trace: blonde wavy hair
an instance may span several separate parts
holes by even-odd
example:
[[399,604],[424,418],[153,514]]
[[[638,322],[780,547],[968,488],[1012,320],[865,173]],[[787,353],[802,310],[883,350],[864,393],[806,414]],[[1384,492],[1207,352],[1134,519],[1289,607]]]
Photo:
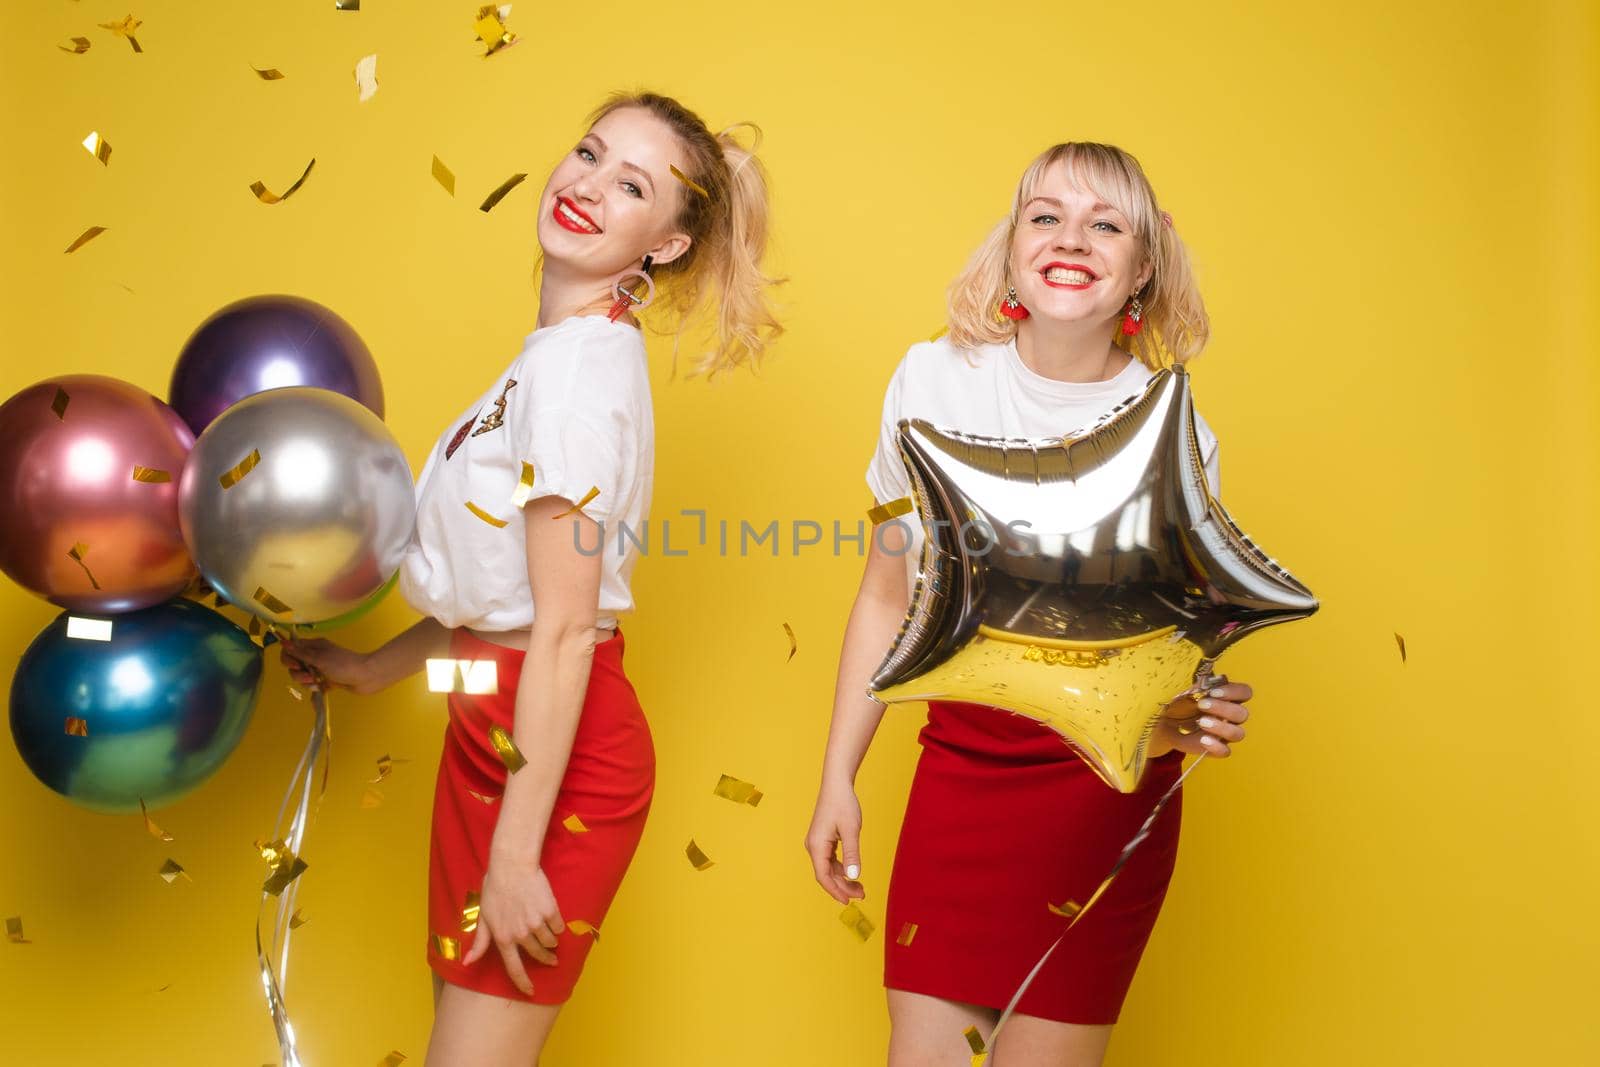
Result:
[[[687,164],[685,175],[705,192],[683,186],[682,208],[673,226],[691,238],[689,250],[671,262],[652,267],[658,294],[650,309],[665,307],[668,319],[655,331],[674,335],[674,375],[684,328],[709,309],[715,309],[713,345],[697,359],[689,375],[713,377],[717,372],[748,364],[753,368],[783,329],[769,301],[769,290],[786,280],[765,275],[762,266],[769,234],[768,182],[764,167],[754,153],[760,142],[760,127],[742,121],[713,134],[698,115],[671,97],[647,91],[617,91],[609,95],[587,118],[589,128],[615,109],[643,108],[670,128],[682,144]],[[732,134],[741,127],[748,127],[755,133],[755,145],[747,150]]]
[[997,314],[997,308],[1006,291],[1011,248],[1022,208],[1029,202],[1048,167],[1064,162],[1070,181],[1116,207],[1130,220],[1145,260],[1154,266],[1152,276],[1138,292],[1143,308],[1143,331],[1131,337],[1114,328],[1112,341],[1155,371],[1169,362],[1185,362],[1201,353],[1209,337],[1209,320],[1194,277],[1187,249],[1160,206],[1137,158],[1117,146],[1090,142],[1066,142],[1051,147],[1032,161],[1021,176],[1010,213],[997,224],[950,287],[948,308],[950,340],[964,350],[1014,338],[1018,324]]

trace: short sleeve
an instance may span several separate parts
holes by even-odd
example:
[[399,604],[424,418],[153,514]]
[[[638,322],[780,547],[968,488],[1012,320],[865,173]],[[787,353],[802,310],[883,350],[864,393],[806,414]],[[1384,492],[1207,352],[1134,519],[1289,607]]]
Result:
[[901,402],[906,363],[903,358],[889,381],[884,398],[880,428],[876,450],[866,471],[866,481],[878,504],[883,504],[908,496],[910,492],[910,483],[898,448],[898,423],[901,417]]
[[[533,483],[524,503],[548,496],[558,496],[583,506],[584,513],[597,522],[607,519],[620,504],[618,497],[624,482],[615,435],[606,433],[592,415],[584,412],[547,407],[532,413],[517,440],[521,457],[533,466]],[[592,490],[598,493],[585,503]]]

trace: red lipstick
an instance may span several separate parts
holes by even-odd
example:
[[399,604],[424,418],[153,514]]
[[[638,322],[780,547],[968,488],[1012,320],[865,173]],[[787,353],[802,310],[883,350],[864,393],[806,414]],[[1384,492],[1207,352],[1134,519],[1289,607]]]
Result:
[[[1082,264],[1056,261],[1044,265],[1039,271],[1041,278],[1047,286],[1064,289],[1081,290],[1088,288],[1098,276],[1089,268]],[[1089,275],[1091,281],[1083,284],[1067,284],[1049,281],[1046,276],[1049,271],[1056,268],[1081,271]]]
[[[552,212],[553,217],[558,224],[572,232],[594,236],[601,229],[596,222],[583,211],[571,200],[565,197],[558,197]],[[594,227],[593,231],[585,229],[572,221],[561,209],[563,207],[575,214]]]

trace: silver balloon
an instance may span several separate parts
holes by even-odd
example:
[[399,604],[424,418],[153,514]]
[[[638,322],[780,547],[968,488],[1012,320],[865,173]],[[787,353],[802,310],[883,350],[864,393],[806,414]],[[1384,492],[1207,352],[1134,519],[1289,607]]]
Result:
[[203,576],[230,602],[262,618],[281,623],[310,623],[334,618],[358,607],[395,575],[414,526],[414,488],[406,457],[380,418],[354,400],[323,388],[293,387],[260,392],[236,403],[211,422],[194,445],[179,484],[179,509],[182,534]]
[[1189,376],[1180,365],[1151,376],[1144,389],[1081,434],[1046,439],[1002,439],[943,431],[922,420],[901,420],[898,439],[926,536],[910,611],[868,690],[880,702],[944,699],[984,703],[1030,716],[1056,729],[1111,786],[1130,793],[1142,777],[1147,739],[1168,703],[1205,678],[1224,649],[1263,627],[1311,615],[1319,605],[1309,590],[1253,544],[1209,491],[1195,427]]

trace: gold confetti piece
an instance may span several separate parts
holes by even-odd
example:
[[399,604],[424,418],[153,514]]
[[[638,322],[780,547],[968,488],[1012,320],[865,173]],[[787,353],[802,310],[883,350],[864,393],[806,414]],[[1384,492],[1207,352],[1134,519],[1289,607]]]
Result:
[[139,482],[153,484],[168,483],[172,480],[170,472],[166,470],[135,465],[132,470],[132,480]]
[[300,177],[281,195],[276,195],[270,192],[260,180],[252,182],[249,188],[261,203],[271,205],[285,201],[297,191],[307,179],[313,168],[316,160],[312,158]]
[[144,823],[147,832],[157,839],[167,843],[175,841],[173,835],[155,824],[148,811],[144,801],[140,797],[139,802]]
[[240,482],[247,475],[261,462],[261,456],[258,449],[253,449],[243,460],[219,477],[219,483],[224,490],[229,489]]
[[485,58],[490,56],[515,43],[518,39],[517,35],[505,27],[504,20],[509,16],[510,5],[485,5],[479,8],[475,23],[475,31],[480,40],[486,45]]
[[510,773],[515,773],[528,763],[509,733],[502,727],[497,724],[490,728],[490,741]]
[[433,939],[433,946],[437,954],[446,960],[456,960],[460,958],[459,943],[457,938],[434,934]]
[[308,864],[304,860],[297,857],[282,838],[265,843],[259,841],[255,843],[261,855],[269,864],[270,873],[263,885],[263,891],[276,897],[308,868]]
[[106,231],[106,227],[100,226],[90,226],[64,250],[66,254],[71,254],[97,236]]
[[7,938],[12,943],[31,943],[24,935],[23,924],[20,916],[13,916],[5,919]]
[[896,944],[906,947],[910,947],[919,928],[917,923],[905,922],[896,940]]
[[474,515],[484,522],[496,528],[505,528],[509,521],[496,518],[470,500],[465,502],[466,508]]
[[70,396],[63,388],[58,386],[51,405],[52,410],[60,420],[64,420],[64,416],[70,401]]
[[754,785],[723,773],[719,779],[713,791],[716,796],[738,803],[747,804],[753,807],[759,804],[762,794]]
[[839,917],[842,924],[853,931],[863,943],[869,939],[875,928],[871,922],[860,910],[856,904],[850,904],[841,912]]
[[377,763],[378,777],[370,781],[374,784],[380,783],[386,779],[392,771],[394,765],[412,762],[409,758],[394,758],[386,754],[378,758]]
[[463,933],[469,933],[476,930],[480,913],[480,893],[476,891],[469,891],[466,896],[461,915],[460,925]]
[[692,838],[686,847],[685,853],[689,861],[696,871],[703,871],[714,865],[714,861],[705,854]]
[[600,938],[600,931],[587,921],[580,919],[575,919],[566,923],[566,928],[573,933],[579,935],[592,935],[597,944]]
[[65,720],[64,733],[69,736],[88,737],[88,726],[85,718],[69,716]]
[[407,1059],[406,1055],[398,1050],[394,1050],[389,1053],[376,1067],[396,1067]]
[[588,832],[588,828],[577,814],[573,813],[566,817],[562,823],[565,829],[574,834],[580,834]]
[[73,616],[69,616],[67,620],[66,636],[70,639],[105,641],[111,640],[113,631],[113,621],[108,619],[95,619]]
[[560,519],[578,512],[581,512],[584,507],[595,499],[599,495],[599,491],[597,487],[591,487],[591,489],[585,494],[583,498],[567,510],[557,515],[553,516],[554,519]]
[[291,610],[289,606],[274,596],[263,587],[258,587],[251,598],[275,614],[289,614]]
[[1405,663],[1407,657],[1404,637],[1396,632],[1394,635],[1399,651],[1403,663]]
[[84,37],[71,37],[72,47],[58,45],[58,49],[74,54],[82,54],[89,50],[91,43],[89,39]]
[[383,795],[381,791],[373,787],[369,786],[365,789],[361,802],[361,807],[365,810],[374,809],[382,805],[383,799]]
[[971,1025],[963,1031],[963,1035],[966,1039],[972,1052],[972,1067],[978,1067],[985,1062],[987,1055],[985,1040],[975,1025]]
[[792,628],[789,623],[785,622],[782,625],[789,640],[790,646],[790,650],[786,662],[792,660],[797,651],[797,638]]
[[513,505],[519,508],[524,507],[530,497],[535,481],[535,468],[530,462],[523,460],[521,464],[521,471],[517,488],[513,491],[512,500]]
[[86,150],[104,165],[108,165],[108,161],[112,151],[110,144],[98,132],[92,131],[84,139],[82,143]]
[[669,164],[670,173],[684,185],[701,196],[710,199],[710,193],[698,183],[688,177],[674,165]]
[[117,22],[98,24],[102,28],[110,30],[116,35],[127,39],[135,53],[142,53],[142,48],[133,34],[143,22],[130,14]]
[[169,858],[165,862],[158,873],[169,885],[174,883],[178,877],[182,877],[192,882],[192,878],[181,865]]
[[100,586],[94,577],[84,558],[89,550],[88,543],[78,542],[68,552],[69,557],[76,561],[84,571],[94,589],[100,590]]
[[296,908],[290,919],[289,925],[290,929],[297,929],[305,924],[310,920],[304,914],[304,908]]
[[492,805],[498,798],[467,789],[468,794],[485,805]]
[[868,510],[867,516],[874,526],[911,511],[913,507],[910,497],[902,497],[884,504],[876,506]]
[[1068,900],[1059,906],[1047,902],[1047,907],[1050,912],[1063,918],[1072,919],[1082,910],[1082,906],[1074,901]]
[[929,342],[937,341],[941,337],[948,333],[948,325],[942,325],[939,329],[929,336]]
[[286,687],[291,697],[297,701],[304,701],[304,694],[296,687],[291,685]]
[[[336,11],[360,11],[360,0],[335,0],[335,7]],[[393,1055],[399,1055],[397,1052]]]
[[439,184],[453,197],[455,193],[455,177],[449,168],[435,155],[432,161],[432,175]]
[[254,68],[252,65],[252,69],[262,80],[269,81],[281,80],[286,77],[282,72],[275,68]]
[[358,87],[358,101],[363,103],[370,99],[378,90],[379,86],[376,75],[377,54],[371,54],[360,59],[354,69],[354,77]]
[[516,186],[526,179],[527,173],[517,173],[508,178],[489,194],[479,206],[481,212],[488,213]]

